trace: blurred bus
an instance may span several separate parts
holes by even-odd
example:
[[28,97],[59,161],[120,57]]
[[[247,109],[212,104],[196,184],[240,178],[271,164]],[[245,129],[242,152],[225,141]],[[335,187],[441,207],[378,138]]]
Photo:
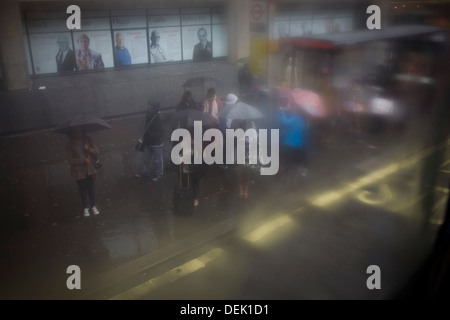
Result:
[[279,39],[279,48],[283,56],[281,70],[290,70],[283,83],[318,92],[326,99],[330,116],[341,116],[351,119],[355,117],[365,124],[364,129],[379,130],[391,124],[403,125],[411,115],[429,111],[429,103],[435,82],[434,75],[439,68],[436,58],[444,51],[447,40],[445,31],[438,27],[423,25],[396,25],[373,30],[360,30],[348,32]]

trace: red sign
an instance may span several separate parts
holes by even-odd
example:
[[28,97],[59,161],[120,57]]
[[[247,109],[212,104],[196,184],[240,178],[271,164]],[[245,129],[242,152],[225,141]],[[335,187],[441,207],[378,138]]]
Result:
[[255,22],[259,22],[261,18],[265,15],[265,11],[261,4],[257,3],[252,6],[251,13],[252,17]]

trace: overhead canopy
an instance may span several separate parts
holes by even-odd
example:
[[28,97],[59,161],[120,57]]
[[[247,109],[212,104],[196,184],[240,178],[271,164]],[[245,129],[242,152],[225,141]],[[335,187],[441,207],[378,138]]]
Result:
[[289,45],[295,48],[326,49],[331,49],[343,46],[367,42],[379,41],[400,38],[411,38],[445,31],[442,29],[437,27],[424,25],[400,25],[398,26],[389,26],[371,30],[367,29],[348,32],[327,34],[304,37],[300,37],[284,38],[279,40],[281,46],[285,45]]

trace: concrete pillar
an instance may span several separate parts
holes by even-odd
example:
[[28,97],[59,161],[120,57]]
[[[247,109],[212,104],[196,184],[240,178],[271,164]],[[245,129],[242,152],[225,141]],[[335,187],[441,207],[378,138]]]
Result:
[[21,18],[19,4],[19,0],[3,0],[1,5],[0,18],[0,45],[2,64],[2,74],[4,82],[8,91],[12,90],[29,89],[29,75],[27,67],[27,60],[25,52],[23,36],[24,33]]
[[227,23],[228,27],[228,60],[232,63],[236,63],[237,59],[248,57],[250,52],[250,6],[251,0],[230,0],[228,3],[228,19]]

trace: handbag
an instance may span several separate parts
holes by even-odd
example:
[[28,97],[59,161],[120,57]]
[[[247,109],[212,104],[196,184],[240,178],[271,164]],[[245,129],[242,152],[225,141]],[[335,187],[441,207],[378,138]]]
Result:
[[144,152],[145,146],[145,144],[144,144],[142,139],[138,139],[136,142],[135,146],[135,150],[139,152]]
[[99,169],[102,165],[102,163],[98,158],[94,158],[93,156],[92,161],[92,163],[95,169]]
[[[141,138],[136,141],[135,147],[134,147],[136,151],[140,152],[144,152],[145,148],[144,138]],[[144,130],[144,135],[143,135],[144,137],[150,125],[155,117],[158,113],[154,115]]]

